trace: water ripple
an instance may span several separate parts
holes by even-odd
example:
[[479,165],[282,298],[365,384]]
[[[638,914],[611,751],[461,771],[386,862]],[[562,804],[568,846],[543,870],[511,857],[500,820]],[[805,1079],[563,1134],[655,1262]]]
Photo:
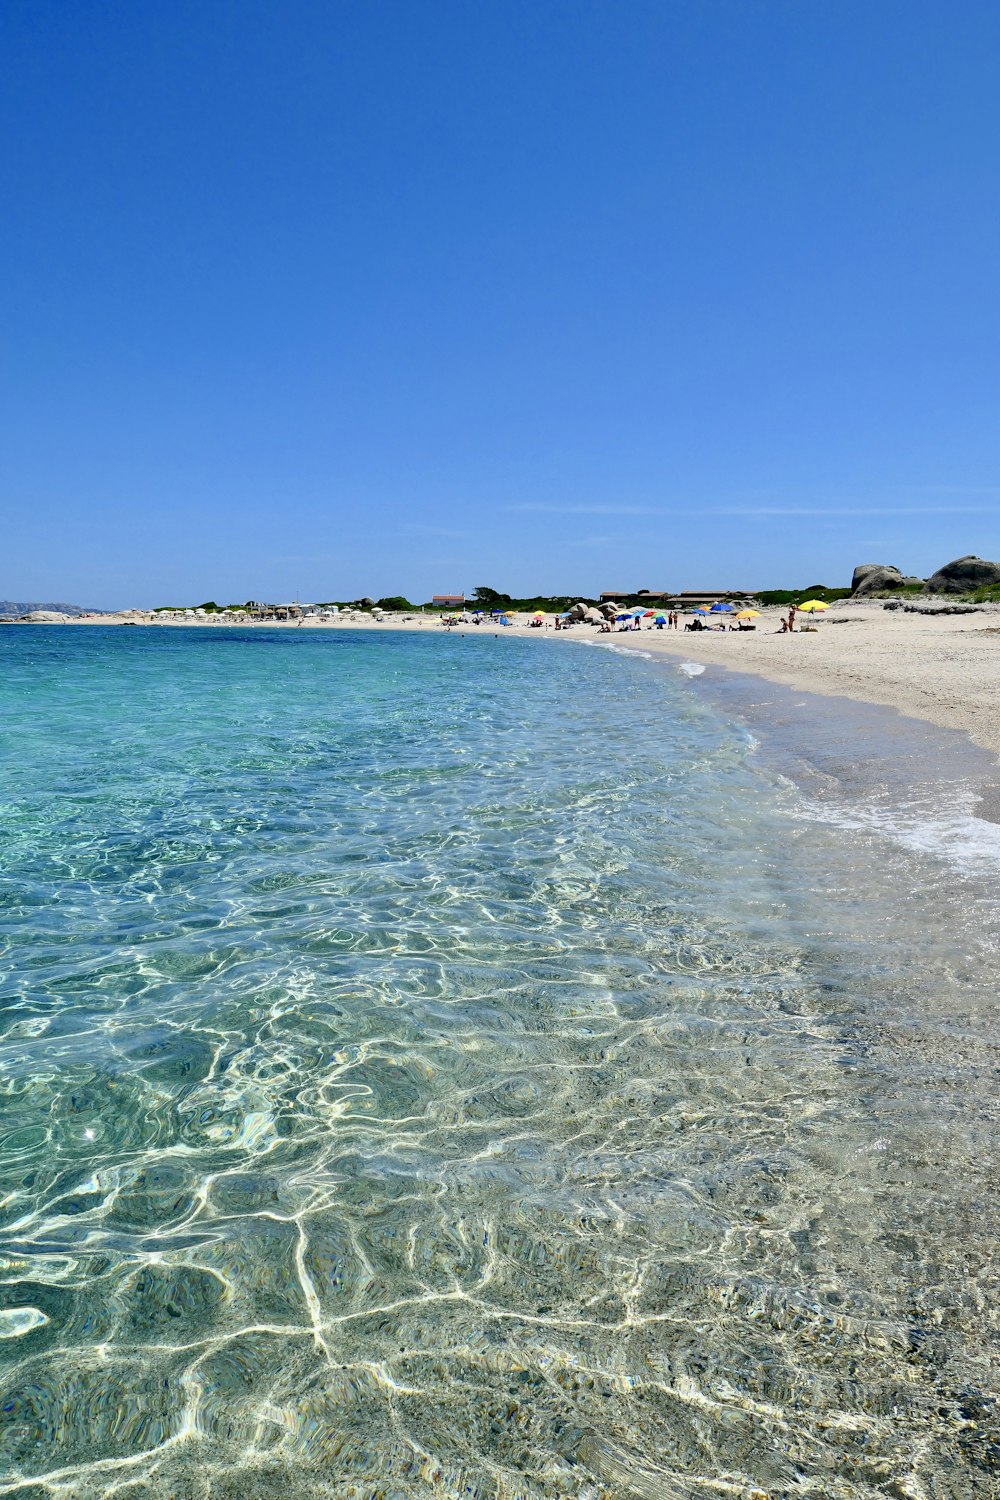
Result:
[[993,1208],[997,1163],[992,970],[961,968],[968,903],[887,851],[878,890],[848,833],[797,817],[789,789],[755,771],[745,736],[714,716],[684,680],[639,662],[525,642],[288,635],[21,630],[0,635],[8,733],[0,748],[0,1495],[35,1497],[470,1497],[494,1500],[824,1496],[956,1500],[999,1492]]

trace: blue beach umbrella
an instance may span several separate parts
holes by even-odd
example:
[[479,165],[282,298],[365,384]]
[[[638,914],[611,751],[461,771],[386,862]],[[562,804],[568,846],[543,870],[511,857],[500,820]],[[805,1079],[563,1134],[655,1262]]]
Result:
[[667,622],[667,617],[663,614],[658,614],[655,618],[655,623],[660,624]]
[[703,616],[709,614],[709,610],[703,607],[698,607],[692,612],[696,615],[701,615]]
[[717,602],[711,606],[711,612],[735,612],[735,606],[729,603],[719,603]]

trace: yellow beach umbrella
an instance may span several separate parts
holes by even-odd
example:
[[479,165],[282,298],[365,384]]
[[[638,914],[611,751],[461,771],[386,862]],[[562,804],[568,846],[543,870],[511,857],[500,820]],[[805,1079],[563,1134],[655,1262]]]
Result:
[[826,602],[817,600],[809,600],[797,606],[798,611],[803,612],[812,612],[825,610],[830,607]]
[[540,610],[536,610],[533,614],[533,618],[544,618],[544,611]]
[[762,612],[749,608],[736,613],[736,619],[746,619],[759,617]]

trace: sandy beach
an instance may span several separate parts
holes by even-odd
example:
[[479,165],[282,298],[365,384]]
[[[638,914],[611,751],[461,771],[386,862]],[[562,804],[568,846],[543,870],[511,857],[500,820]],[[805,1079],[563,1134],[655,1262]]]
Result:
[[847,604],[830,610],[817,621],[815,632],[780,633],[781,610],[765,610],[754,633],[631,632],[612,638],[620,646],[748,673],[800,689],[889,706],[907,715],[966,732],[974,742],[1000,757],[1000,614],[986,609],[977,614],[930,616],[883,610],[880,605]]
[[[818,693],[848,697],[894,708],[900,713],[966,732],[974,742],[1000,757],[1000,609],[983,605],[975,613],[933,616],[883,609],[880,603],[845,602],[812,619],[816,627],[789,634],[780,632],[782,609],[766,609],[751,632],[693,632],[679,631],[648,629],[603,635],[583,624],[564,632],[530,627],[526,618],[520,617],[502,632],[574,645],[584,640],[750,673],[775,682]],[[173,629],[206,626],[220,629],[397,630],[444,634],[439,617],[346,617],[332,623],[311,619],[283,624],[218,624],[210,617],[197,620],[174,619],[127,610],[117,615],[51,622],[85,625],[134,625]],[[457,632],[488,632],[493,626],[452,626]]]

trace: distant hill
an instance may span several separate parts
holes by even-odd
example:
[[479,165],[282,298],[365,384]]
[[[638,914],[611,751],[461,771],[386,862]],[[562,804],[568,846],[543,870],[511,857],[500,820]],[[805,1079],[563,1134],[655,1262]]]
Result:
[[7,617],[17,617],[35,611],[49,611],[58,612],[73,616],[78,616],[85,613],[95,612],[100,613],[104,611],[92,611],[87,607],[67,603],[49,602],[33,602],[0,600],[0,618]]

